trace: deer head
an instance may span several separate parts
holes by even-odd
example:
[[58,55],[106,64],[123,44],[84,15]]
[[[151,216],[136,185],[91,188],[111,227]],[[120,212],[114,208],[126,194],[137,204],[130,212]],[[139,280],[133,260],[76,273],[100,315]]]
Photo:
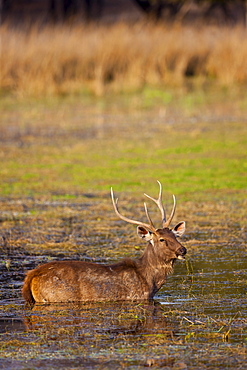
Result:
[[115,200],[114,195],[112,188],[111,189],[111,196],[114,208],[115,211],[119,218],[129,223],[138,225],[137,228],[137,233],[139,237],[150,243],[153,247],[155,256],[159,259],[160,263],[164,263],[166,264],[174,261],[177,259],[183,259],[186,253],[186,248],[184,247],[178,242],[177,237],[181,237],[185,231],[185,222],[183,221],[179,222],[175,227],[171,228],[169,227],[171,223],[175,213],[176,205],[176,200],[173,194],[173,200],[174,202],[172,211],[170,216],[166,219],[166,213],[162,203],[162,185],[158,180],[159,187],[160,187],[158,199],[157,200],[146,194],[144,194],[147,198],[151,199],[158,207],[161,212],[162,222],[162,228],[155,228],[152,220],[149,214],[146,203],[144,201],[144,207],[147,218],[150,223],[145,223],[128,218],[124,216],[119,212],[118,207],[118,199]]

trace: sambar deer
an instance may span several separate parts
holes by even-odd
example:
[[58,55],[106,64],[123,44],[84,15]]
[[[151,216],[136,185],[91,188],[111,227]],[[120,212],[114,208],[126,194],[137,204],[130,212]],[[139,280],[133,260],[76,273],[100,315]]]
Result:
[[146,203],[144,203],[145,212],[149,223],[144,223],[130,219],[120,214],[117,203],[118,199],[115,200],[113,191],[111,188],[111,196],[114,209],[118,217],[126,222],[137,225],[137,232],[140,238],[144,239],[148,244],[141,257],[137,259],[123,259],[122,261],[112,264],[102,264],[80,261],[58,261],[46,263],[27,273],[22,291],[24,299],[30,304],[38,303],[58,302],[128,300],[151,300],[165,282],[167,275],[173,271],[173,266],[176,259],[183,259],[186,253],[186,248],[181,245],[176,238],[182,236],[185,230],[185,221],[180,222],[172,229],[169,228],[175,212],[176,203],[175,196],[173,196],[174,204],[171,214],[167,220],[165,210],[162,204],[162,186],[158,180],[160,188],[157,200],[145,194],[150,199],[155,202],[161,212],[162,220],[162,228],[155,228],[147,209]]

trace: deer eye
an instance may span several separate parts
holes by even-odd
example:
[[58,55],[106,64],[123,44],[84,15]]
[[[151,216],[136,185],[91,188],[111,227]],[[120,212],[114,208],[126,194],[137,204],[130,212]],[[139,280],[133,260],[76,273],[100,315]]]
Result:
[[167,239],[166,241],[164,238],[160,238],[159,240],[160,242],[164,242],[167,247],[168,245]]

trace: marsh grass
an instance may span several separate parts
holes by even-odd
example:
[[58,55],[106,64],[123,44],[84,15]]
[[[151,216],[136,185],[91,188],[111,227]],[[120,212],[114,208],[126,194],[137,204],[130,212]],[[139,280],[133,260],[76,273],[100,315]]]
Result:
[[[204,305],[198,301],[180,307],[155,305],[144,303],[135,304],[121,303],[88,304],[52,305],[37,305],[32,311],[28,310],[23,314],[22,308],[0,305],[6,316],[14,312],[24,315],[26,328],[22,323],[22,330],[1,334],[4,339],[0,344],[0,349],[3,359],[11,358],[19,363],[28,362],[36,369],[34,359],[44,358],[59,361],[66,356],[70,364],[78,358],[82,361],[86,359],[98,361],[109,367],[110,360],[116,362],[119,366],[162,367],[169,365],[173,368],[196,368],[195,365],[202,367],[206,361],[210,361],[210,366],[217,365],[221,369],[227,368],[235,370],[237,362],[239,370],[245,359],[245,346],[241,343],[242,333],[244,322],[240,322],[238,318],[226,319],[221,315],[214,314],[204,315]],[[238,338],[237,342],[232,341],[231,332]],[[187,318],[184,314],[188,316],[190,311],[194,313]],[[17,355],[16,347],[20,348]]]
[[[154,192],[157,185],[154,179],[158,179],[166,185],[166,189],[189,199],[190,195],[205,192],[216,193],[223,190],[231,196],[235,190],[244,197],[246,184],[246,159],[244,155],[246,144],[246,126],[244,122],[216,123],[209,124],[199,123],[178,123],[174,125],[163,123],[164,117],[148,119],[144,116],[142,124],[138,119],[132,119],[131,115],[119,117],[108,115],[99,126],[97,120],[89,124],[83,114],[83,107],[79,107],[78,116],[78,127],[75,119],[64,118],[60,121],[56,112],[51,113],[44,125],[32,123],[33,127],[25,123],[27,115],[23,116],[23,127],[19,122],[10,129],[2,124],[3,138],[1,150],[2,165],[0,189],[3,196],[34,196],[41,195],[55,198],[64,197],[73,199],[81,194],[100,191],[107,195],[112,184],[117,191],[138,191],[147,188]],[[75,107],[66,105],[72,116]],[[83,121],[87,122],[85,127]]]
[[111,25],[77,26],[34,26],[28,30],[2,26],[0,30],[1,34],[1,46],[0,63],[1,67],[0,88],[3,92],[11,92],[21,96],[35,96],[90,92],[100,96],[108,92],[123,92],[143,89],[146,85],[166,87],[179,87],[192,80],[198,85],[203,85],[211,81],[215,81],[223,86],[232,86],[236,84],[246,84],[247,80],[246,62],[247,58],[247,46],[246,29],[240,27],[232,28],[219,28],[211,26],[156,25],[145,23],[129,24],[121,23]]

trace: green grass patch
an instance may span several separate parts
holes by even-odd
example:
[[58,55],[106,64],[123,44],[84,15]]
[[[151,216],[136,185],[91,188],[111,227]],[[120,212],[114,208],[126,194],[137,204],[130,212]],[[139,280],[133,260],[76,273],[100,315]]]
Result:
[[[205,120],[193,118],[194,110],[191,110],[191,120],[181,107],[181,118],[176,122],[177,113],[167,94],[150,90],[141,96],[160,99],[172,112],[164,116],[160,115],[156,103],[148,110],[141,110],[130,104],[128,109],[115,100],[111,106],[107,99],[95,104],[95,100],[82,104],[80,98],[57,100],[51,105],[39,102],[17,103],[15,114],[19,120],[13,120],[13,113],[10,109],[10,102],[4,106],[4,120],[1,124],[2,135],[1,158],[1,174],[0,191],[2,196],[27,197],[44,195],[50,197],[62,196],[68,198],[84,192],[108,192],[112,185],[117,191],[134,192],[147,191],[152,192],[157,191],[157,178],[163,183],[165,191],[185,196],[220,191],[229,191],[244,195],[246,188],[246,174],[247,162],[245,153],[247,145],[247,129],[243,119],[236,120],[218,119]],[[209,108],[206,104],[204,112]],[[11,120],[13,125],[8,125]]]

